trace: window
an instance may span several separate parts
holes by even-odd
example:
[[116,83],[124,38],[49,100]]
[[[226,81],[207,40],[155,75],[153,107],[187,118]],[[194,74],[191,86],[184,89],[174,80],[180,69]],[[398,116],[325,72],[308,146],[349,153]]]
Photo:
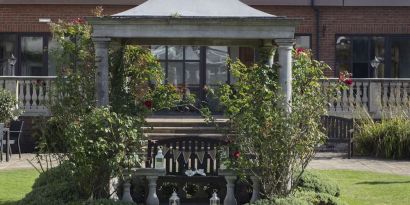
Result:
[[[347,71],[353,73],[353,77],[358,78],[381,77],[392,77],[397,78],[410,77],[410,37],[404,37],[384,35],[376,36],[336,36],[336,71]],[[372,67],[372,61],[376,60],[380,62],[376,68]]]
[[[0,75],[6,74],[5,70],[8,68],[8,60],[12,54],[16,57],[17,61],[15,68],[15,74],[21,76],[46,76],[51,74],[55,74],[55,69],[49,69],[49,57],[48,50],[49,44],[55,45],[54,44],[49,34],[37,33],[9,33],[5,34],[0,34]],[[50,61],[50,65],[52,64]]]
[[295,41],[295,47],[298,48],[311,49],[311,35],[297,34],[295,36],[296,43]]

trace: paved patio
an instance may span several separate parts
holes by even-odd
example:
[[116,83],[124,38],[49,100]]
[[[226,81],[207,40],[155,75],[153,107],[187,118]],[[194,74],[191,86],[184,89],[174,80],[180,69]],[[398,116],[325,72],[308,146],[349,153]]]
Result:
[[[410,161],[401,161],[385,160],[366,158],[362,158],[358,157],[351,159],[345,158],[345,154],[333,153],[318,153],[313,161],[309,164],[308,168],[311,169],[332,170],[336,169],[343,170],[352,170],[365,171],[394,174],[410,176]],[[23,154],[21,159],[18,158],[18,155],[13,155],[10,162],[0,162],[0,170],[25,169],[34,168],[29,162],[30,161],[37,166],[34,154]],[[56,165],[55,161],[53,165]]]
[[385,160],[377,159],[362,157],[355,157],[351,159],[346,159],[346,154],[336,153],[318,153],[313,161],[309,164],[308,169],[333,170],[349,170],[366,171],[391,174],[404,175],[410,176],[410,161],[405,161]]

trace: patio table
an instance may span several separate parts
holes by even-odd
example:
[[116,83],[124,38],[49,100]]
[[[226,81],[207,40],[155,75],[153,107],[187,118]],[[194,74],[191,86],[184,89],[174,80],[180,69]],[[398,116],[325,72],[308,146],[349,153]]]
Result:
[[9,156],[10,157],[8,153],[8,152],[10,149],[10,132],[9,128],[3,128],[3,129],[0,133],[1,136],[2,134],[1,141],[1,148],[0,161],[3,161],[3,138],[5,132],[6,134],[6,162],[10,161],[9,160]]

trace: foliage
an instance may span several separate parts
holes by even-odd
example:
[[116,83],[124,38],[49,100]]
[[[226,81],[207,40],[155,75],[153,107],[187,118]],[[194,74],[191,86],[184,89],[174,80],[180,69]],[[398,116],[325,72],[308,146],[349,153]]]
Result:
[[[109,178],[117,176],[123,179],[127,179],[127,171],[132,167],[139,166],[141,159],[137,157],[137,153],[141,151],[142,143],[142,127],[146,126],[145,117],[155,111],[163,109],[169,109],[182,100],[182,95],[172,86],[163,84],[164,78],[160,65],[148,49],[137,46],[117,46],[113,44],[109,49],[109,68],[111,81],[109,91],[111,103],[103,108],[96,108],[95,95],[95,64],[94,47],[91,37],[91,27],[84,19],[75,19],[70,22],[60,21],[52,26],[53,37],[57,40],[61,47],[54,51],[57,64],[58,77],[51,95],[51,100],[48,106],[52,114],[52,118],[36,121],[39,154],[37,158],[51,155],[61,160],[66,160],[72,165],[70,169],[83,199],[108,197],[107,186]],[[102,11],[100,8],[96,13],[101,16]]]
[[78,190],[78,186],[75,182],[73,173],[71,172],[68,164],[63,164],[55,168],[50,169],[47,171],[40,174],[39,178],[37,178],[32,187],[32,191],[25,196],[18,204],[25,205],[63,205],[69,202],[79,200],[80,198],[80,194]]
[[392,159],[410,159],[410,121],[407,117],[403,115],[395,116],[389,118],[383,118],[379,121],[374,120],[371,118],[364,118],[356,120],[358,125],[357,129],[355,129],[356,132],[354,137],[355,147],[358,152],[362,154]]
[[312,191],[318,193],[325,193],[336,197],[340,196],[340,188],[334,182],[327,178],[319,174],[315,173],[316,174],[306,171],[301,175],[301,177],[298,186],[298,190],[305,191]]
[[132,167],[139,167],[141,162],[136,153],[143,147],[141,124],[144,123],[137,118],[129,116],[115,113],[110,111],[109,108],[95,108],[92,112],[81,117],[76,121],[71,124],[65,132],[70,148],[68,155],[69,162],[75,167],[76,177],[80,178],[80,187],[87,193],[93,193],[99,195],[94,197],[100,198],[105,192],[107,187],[100,184],[99,182],[117,176],[123,177]]
[[[325,136],[322,132],[320,118],[326,111],[326,101],[328,97],[320,85],[319,80],[324,77],[323,71],[329,67],[325,63],[312,60],[310,52],[294,52],[293,73],[293,97],[290,103],[284,101],[278,79],[278,65],[271,67],[264,65],[255,65],[248,67],[240,62],[230,62],[231,73],[238,80],[232,85],[225,85],[218,91],[221,103],[226,107],[226,114],[230,119],[232,129],[238,134],[232,142],[242,154],[234,161],[236,166],[229,166],[239,172],[243,171],[250,172],[260,178],[263,189],[263,194],[268,198],[288,195],[298,180],[299,176],[313,156],[315,147],[324,140]],[[291,108],[292,112],[287,112],[287,105]]]
[[0,123],[4,123],[8,122],[13,119],[19,116],[20,112],[20,111],[17,106],[18,103],[16,99],[8,90],[2,89],[0,87]]

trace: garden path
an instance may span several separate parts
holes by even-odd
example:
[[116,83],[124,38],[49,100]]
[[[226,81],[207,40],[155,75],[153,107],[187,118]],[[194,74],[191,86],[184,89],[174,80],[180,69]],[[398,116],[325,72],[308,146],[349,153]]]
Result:
[[[318,153],[309,165],[307,169],[332,170],[347,170],[368,171],[372,172],[385,173],[410,176],[410,161],[403,161],[385,160],[369,158],[361,157],[355,157],[351,159],[346,159],[345,154],[335,153]],[[34,159],[35,155],[33,154],[23,154],[21,159],[18,158],[18,155],[13,155],[12,159],[8,162],[0,162],[0,170],[24,169],[33,168],[33,166],[28,162],[31,161],[36,164]]]
[[346,154],[336,153],[317,153],[314,159],[308,166],[308,169],[331,170],[345,170],[368,171],[373,172],[393,174],[400,175],[405,175],[410,176],[410,161],[387,160],[370,158],[364,157],[354,157],[351,159],[347,159]]

